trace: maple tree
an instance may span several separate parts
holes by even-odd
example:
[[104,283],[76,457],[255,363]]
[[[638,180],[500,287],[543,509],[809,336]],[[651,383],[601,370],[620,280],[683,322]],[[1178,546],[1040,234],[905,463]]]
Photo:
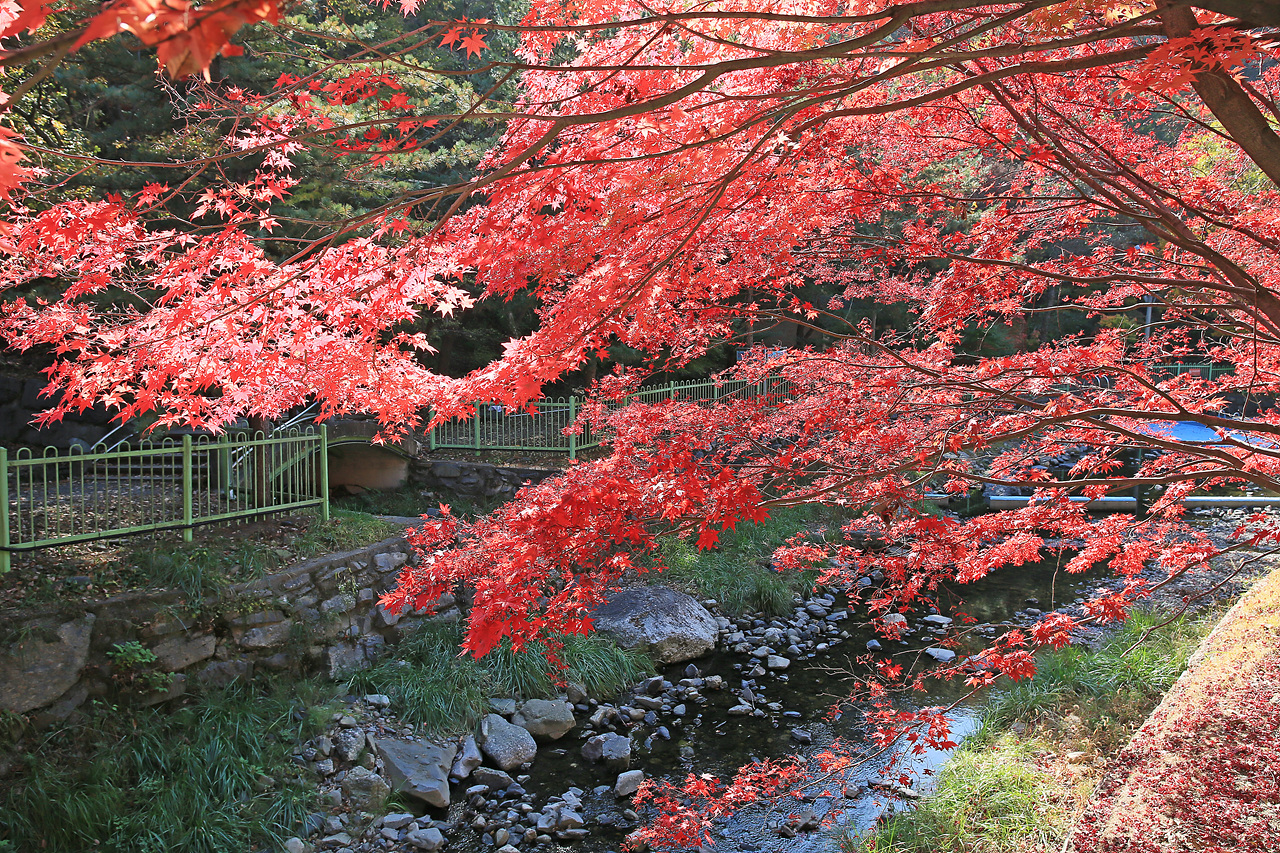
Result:
[[[408,570],[387,604],[425,603],[460,580],[476,587],[467,647],[474,652],[589,628],[588,611],[625,572],[642,569],[659,536],[684,533],[713,548],[719,533],[787,504],[830,503],[859,509],[844,529],[778,551],[782,569],[817,565],[830,583],[851,583],[877,569],[887,578],[866,603],[880,617],[921,603],[943,580],[966,581],[1063,551],[1071,572],[1107,564],[1122,583],[1087,603],[1088,618],[1104,621],[1224,551],[1272,543],[1280,532],[1269,516],[1254,515],[1225,546],[1184,523],[1181,498],[1203,486],[1242,483],[1276,492],[1280,338],[1277,199],[1280,165],[1276,5],[1219,0],[1136,2],[922,0],[898,5],[822,0],[723,3],[535,0],[523,22],[431,22],[333,63],[284,75],[269,93],[204,87],[196,112],[225,130],[226,157],[253,164],[246,177],[201,189],[189,216],[172,217],[186,190],[181,183],[151,185],[127,198],[58,200],[22,162],[24,141],[7,134],[0,152],[0,185],[11,202],[0,279],[9,288],[48,278],[66,285],[61,299],[8,304],[0,328],[16,346],[54,345],[65,357],[49,374],[63,410],[107,401],[127,416],[158,410],[162,422],[217,426],[245,412],[271,416],[316,395],[328,414],[370,410],[392,430],[467,413],[477,398],[516,408],[612,343],[649,353],[658,369],[687,363],[751,324],[788,323],[821,331],[825,345],[745,360],[722,378],[785,381],[785,393],[704,403],[609,406],[644,380],[644,370],[601,377],[582,418],[612,436],[608,456],[578,465],[465,530],[448,517],[420,531],[421,565]],[[505,133],[471,180],[406,190],[364,215],[275,255],[263,250],[302,150],[340,151],[360,174],[415,155],[470,121],[504,121]],[[6,52],[5,64],[34,63],[125,28],[156,48],[174,73],[201,71],[243,24],[277,19],[278,3],[115,4],[78,30],[40,41],[41,14],[8,0],[0,36],[35,30],[35,46]],[[472,308],[476,286],[483,300],[536,299],[538,329],[507,344],[501,358],[459,379],[432,373],[417,357],[432,341],[407,327],[425,311],[447,316]],[[512,102],[490,95],[448,111],[400,76],[426,38],[521,86]],[[1066,310],[1116,321],[1008,355],[972,359],[957,350],[967,332]],[[1066,643],[1073,620],[1057,614],[996,641],[973,685],[1031,674],[1035,646]],[[957,520],[918,511],[917,502],[934,489],[962,495],[978,484],[1034,489],[1029,506]],[[845,318],[841,310],[856,300],[909,306],[915,324],[896,334]],[[667,826],[666,835],[704,832],[709,798],[761,796],[760,785],[746,784],[701,796]],[[1147,515],[1093,515],[1084,501],[1140,486],[1156,490]],[[938,715],[883,709],[881,721],[925,744],[947,742]],[[1164,375],[1151,365],[1183,359],[1232,366],[1224,376]],[[518,55],[483,66],[486,38],[520,32]],[[1168,427],[1177,420],[1207,426],[1214,440],[1186,442]],[[90,298],[109,286],[138,296],[132,306],[99,306]],[[1067,472],[1043,464],[1069,448],[1081,451]],[[832,295],[821,305],[796,296],[817,282]]]

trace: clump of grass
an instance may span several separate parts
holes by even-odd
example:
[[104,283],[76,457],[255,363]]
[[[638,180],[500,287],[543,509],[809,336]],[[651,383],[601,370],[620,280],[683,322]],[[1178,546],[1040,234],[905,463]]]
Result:
[[317,721],[329,715],[300,713],[300,706],[315,704],[321,688],[306,684],[262,695],[243,687],[207,694],[172,713],[149,708],[123,713],[113,708],[100,708],[83,727],[63,729],[43,742],[37,752],[24,757],[25,771],[0,789],[0,850],[4,841],[19,850],[76,851],[91,849],[112,853],[218,853],[229,850],[275,848],[296,831],[311,805],[308,787],[289,758],[292,744],[319,731]]
[[594,696],[608,696],[621,690],[653,670],[652,662],[639,653],[629,651],[600,636],[572,636],[563,638],[564,645],[558,654],[565,669],[555,673],[541,647],[534,646],[517,653],[505,644],[480,660],[459,653],[463,630],[455,624],[426,623],[397,648],[398,657],[352,675],[349,687],[356,692],[377,692],[389,695],[399,716],[436,732],[463,731],[473,726],[487,711],[488,696],[547,697],[557,693],[557,678],[582,684]]
[[666,577],[692,589],[702,596],[716,599],[727,612],[737,613],[752,610],[780,616],[791,611],[794,594],[811,592],[817,572],[785,573],[776,570],[768,563],[773,551],[814,521],[819,512],[812,507],[800,506],[777,510],[765,521],[756,525],[741,524],[734,530],[721,534],[718,548],[700,551],[685,539],[667,538],[661,545],[661,561],[669,568]]
[[305,532],[290,542],[289,549],[301,559],[321,554],[351,550],[374,543],[398,534],[404,530],[401,526],[380,520],[367,513],[348,510],[334,510],[328,523],[317,519],[310,524]]
[[963,748],[953,755],[937,778],[936,792],[913,810],[895,815],[873,838],[865,842],[848,839],[844,849],[884,853],[978,853],[1001,851],[1056,849],[1069,829],[1079,802],[1088,793],[1083,789],[1067,788],[1051,774],[1037,767],[1037,754],[1045,745],[1005,735],[981,749]]
[[1059,719],[1074,712],[1092,735],[1092,741],[1115,745],[1126,740],[1131,727],[1141,722],[1183,671],[1191,654],[1216,621],[1211,617],[1194,618],[1183,616],[1152,632],[1140,645],[1134,646],[1147,630],[1165,621],[1165,617],[1145,612],[1135,612],[1118,632],[1096,651],[1073,647],[1038,654],[1036,677],[1016,683],[994,697],[983,711],[983,736],[993,736],[1019,721],[1026,723]]

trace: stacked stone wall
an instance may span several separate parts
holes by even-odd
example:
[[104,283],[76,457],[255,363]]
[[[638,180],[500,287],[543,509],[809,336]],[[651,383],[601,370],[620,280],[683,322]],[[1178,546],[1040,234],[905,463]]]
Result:
[[411,460],[409,476],[413,485],[452,494],[489,497],[500,496],[511,497],[527,482],[537,484],[550,477],[560,474],[560,470],[495,465],[486,463],[433,459],[428,455]]
[[[392,587],[411,553],[404,536],[397,536],[363,548],[310,560],[254,581],[235,585],[193,607],[176,592],[136,591],[101,600],[0,612],[0,709],[28,716],[41,725],[64,719],[91,698],[157,704],[203,686],[220,686],[265,671],[326,672],[335,678],[367,665],[426,619],[457,620],[461,615],[452,596],[443,596],[429,617],[426,610],[393,615],[377,604],[379,596]],[[132,670],[117,661],[121,645],[136,643],[156,656],[154,662]],[[170,681],[167,690],[148,691],[142,684]],[[138,678],[144,671],[159,674],[150,682]]]

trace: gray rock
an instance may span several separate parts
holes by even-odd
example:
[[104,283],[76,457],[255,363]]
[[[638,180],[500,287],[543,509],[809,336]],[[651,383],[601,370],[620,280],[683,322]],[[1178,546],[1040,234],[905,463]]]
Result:
[[286,853],[309,853],[311,848],[301,839],[297,837],[291,837],[284,842],[283,848]]
[[41,624],[0,654],[0,707],[16,714],[22,714],[50,703],[66,692],[76,683],[86,662],[95,618],[91,612],[80,619],[60,624]]
[[355,762],[365,747],[365,735],[362,729],[345,729],[337,733],[334,739],[336,749],[340,758],[347,762]]
[[776,655],[768,655],[766,663],[768,669],[778,671],[787,669],[790,665],[791,661],[784,657]]
[[932,625],[943,627],[951,625],[953,621],[951,617],[935,614],[923,617],[922,622]]
[[384,805],[391,789],[386,780],[378,774],[363,767],[356,767],[348,771],[341,784],[342,793],[355,809],[359,811],[380,812]]
[[481,723],[477,741],[483,753],[502,770],[510,770],[533,759],[537,750],[537,746],[532,735],[524,728],[514,725],[497,714],[491,714],[486,716]]
[[870,651],[881,651],[883,647],[881,643],[877,639],[873,639],[866,642],[866,648]]
[[450,771],[450,776],[456,779],[461,780],[468,778],[475,769],[481,765],[483,757],[473,736],[467,736],[462,741],[453,765]]
[[620,774],[617,778],[614,788],[614,792],[616,796],[621,797],[629,796],[635,793],[644,779],[644,772],[641,770],[629,770]]
[[567,701],[534,699],[524,703],[513,717],[512,722],[530,732],[537,740],[557,740],[576,725],[572,707]]
[[232,660],[210,662],[197,674],[197,678],[203,687],[218,689],[227,686],[236,681],[245,681],[251,676],[253,669],[253,662],[248,660],[236,659]]
[[404,741],[381,739],[374,742],[383,760],[386,774],[394,789],[405,793],[437,808],[447,807],[450,801],[449,774],[457,749],[457,744],[451,741],[442,742],[422,741]]
[[386,828],[395,829],[402,829],[415,821],[414,814],[408,813],[393,813],[385,816],[382,821],[382,826]]
[[615,771],[622,771],[629,768],[632,756],[632,744],[629,737],[613,733],[605,733],[591,738],[585,743],[582,749],[583,758],[591,763],[595,763],[603,761],[608,768]]
[[507,772],[486,767],[478,767],[472,774],[473,780],[478,784],[484,785],[489,789],[495,791],[504,790],[515,782]]
[[508,717],[516,713],[518,703],[515,699],[503,697],[492,697],[488,699],[489,706],[494,713]]
[[437,850],[444,846],[446,840],[440,830],[434,827],[411,830],[405,837],[405,841],[418,850],[433,851]]
[[209,635],[190,637],[179,635],[167,639],[159,643],[152,649],[157,658],[156,664],[159,669],[174,672],[185,668],[213,656],[216,646],[216,637]]
[[714,647],[718,631],[716,619],[693,598],[670,589],[656,587],[630,589],[614,594],[606,603],[596,608],[591,615],[598,631],[613,638],[622,646],[647,651],[657,663],[664,664],[683,661],[702,656]]
[[936,661],[943,663],[948,663],[953,662],[956,658],[956,652],[946,649],[930,648],[925,650],[925,653]]

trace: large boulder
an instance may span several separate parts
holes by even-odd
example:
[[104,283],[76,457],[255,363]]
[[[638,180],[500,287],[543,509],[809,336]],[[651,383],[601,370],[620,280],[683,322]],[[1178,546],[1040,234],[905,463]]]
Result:
[[592,612],[595,629],[612,638],[622,646],[647,651],[658,665],[679,662],[699,657],[713,650],[718,632],[716,620],[702,605],[688,595],[662,587],[646,587],[620,591]]
[[11,647],[0,652],[0,708],[21,715],[50,703],[62,695],[77,682],[86,663],[95,617],[91,612],[79,619],[61,624],[41,624],[23,634]]
[[434,807],[446,808],[450,801],[449,775],[457,750],[457,742],[407,741],[380,739],[374,742],[384,762],[384,770],[394,790],[401,791]]
[[482,720],[477,738],[482,751],[496,766],[505,771],[510,770],[532,760],[537,751],[537,745],[532,735],[525,729],[509,722],[498,714],[489,714]]
[[533,699],[524,703],[513,717],[512,722],[528,731],[538,740],[557,740],[574,727],[576,723],[571,705],[564,700],[551,700]]

